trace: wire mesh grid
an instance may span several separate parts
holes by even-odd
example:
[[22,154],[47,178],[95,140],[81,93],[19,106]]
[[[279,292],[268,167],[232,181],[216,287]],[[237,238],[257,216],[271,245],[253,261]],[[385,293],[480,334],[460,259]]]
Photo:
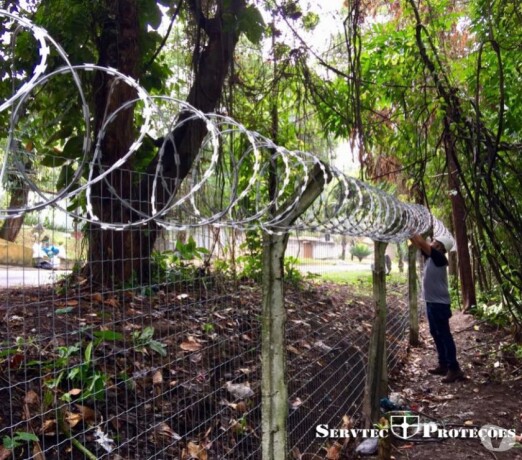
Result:
[[[214,458],[226,458],[229,451],[255,452],[249,442],[237,440],[245,438],[257,423],[247,415],[259,413],[255,398],[241,405],[225,388],[226,381],[236,382],[259,381],[258,350],[259,325],[254,312],[243,313],[240,297],[214,278],[204,277],[174,284],[152,296],[129,291],[83,292],[79,295],[57,293],[58,283],[27,293],[27,289],[9,290],[4,302],[6,310],[1,350],[2,368],[0,392],[4,404],[0,434],[17,440],[17,433],[35,433],[39,440],[39,447],[46,458],[90,458],[77,451],[79,445],[90,446],[97,458],[113,458],[115,446],[123,458],[178,458],[184,449],[195,452],[200,448],[214,453]],[[204,283],[218,283],[221,289],[214,287],[209,297]],[[17,450],[25,458],[37,458],[36,453]],[[232,458],[247,458],[241,452]]]
[[[347,176],[310,153],[286,150],[224,115],[206,114],[175,98],[149,95],[136,81],[114,69],[88,64],[72,65],[60,45],[41,28],[2,9],[0,15],[31,34],[39,51],[37,65],[21,86],[13,85],[13,95],[0,104],[0,111],[9,111],[10,128],[3,147],[0,216],[6,223],[33,216],[32,255],[17,255],[25,265],[27,257],[40,268],[23,270],[19,277],[8,258],[21,248],[5,244],[8,266],[6,270],[0,345],[0,397],[9,403],[0,409],[0,437],[23,458],[202,458],[204,454],[216,458],[258,458],[260,441],[259,286],[231,281],[203,263],[188,264],[196,258],[207,260],[192,238],[197,228],[212,225],[230,235],[262,227],[266,233],[285,234],[292,230],[319,230],[395,243],[434,226],[434,234],[447,234],[446,229],[421,206],[402,203],[381,190]],[[347,307],[347,318],[332,316],[321,299],[295,299],[288,315],[288,379],[290,390],[289,436],[292,444],[307,446],[311,441],[310,427],[320,418],[332,420],[360,406],[370,319]],[[42,130],[31,114],[52,79],[77,89],[84,125],[62,145],[56,141],[46,156],[18,144],[27,130]],[[83,75],[94,72],[106,75],[113,82],[101,128],[92,130],[89,104],[82,85]],[[136,138],[117,155],[103,141],[118,116],[133,106],[136,115]],[[189,126],[204,126],[206,134],[192,152],[200,152],[188,165],[178,151],[176,137]],[[124,168],[139,160],[146,137],[158,138],[161,145],[147,165],[148,177]],[[316,201],[297,220],[287,219],[299,206],[308,186],[321,178],[325,185]],[[129,87],[137,98],[108,110],[117,85]],[[404,324],[398,320],[389,331],[394,361]],[[56,242],[61,236],[56,222],[64,209],[65,227],[75,245]],[[264,193],[274,167],[279,180],[273,194]],[[64,276],[75,261],[84,266],[75,277]],[[55,53],[64,67],[48,69],[48,58]],[[236,257],[236,239],[228,246],[229,256]],[[281,215],[272,215],[273,208],[284,209]],[[58,139],[61,135],[49,132],[46,137]],[[27,185],[36,197],[30,201]],[[52,185],[59,193],[47,192]],[[177,229],[178,237],[166,230]]]
[[[324,455],[326,450],[324,439],[317,439],[316,428],[320,423],[330,427],[341,427],[345,415],[356,422],[360,420],[366,379],[369,339],[372,327],[373,309],[361,308],[372,300],[368,296],[364,300],[353,298],[342,308],[333,313],[329,304],[318,306],[312,301],[308,304],[302,304],[294,311],[300,311],[296,318],[289,317],[287,345],[288,351],[288,380],[290,400],[290,412],[288,420],[289,446],[301,453]],[[388,318],[387,331],[388,365],[389,371],[400,363],[401,353],[405,353],[408,321],[407,307],[404,302],[405,287],[395,285],[388,293]],[[290,315],[295,309],[290,308]],[[291,302],[287,296],[287,304]]]
[[[181,263],[166,267],[160,278],[149,272],[149,283],[133,282],[103,289],[81,276],[71,277],[69,268],[86,254],[85,241],[71,239],[69,247],[79,250],[55,264],[54,270],[5,266],[1,270],[6,276],[1,305],[0,374],[0,438],[9,439],[19,458],[111,458],[135,459],[190,458],[204,452],[211,459],[261,459],[260,352],[260,316],[261,294],[259,284],[227,277],[200,264]],[[305,451],[321,449],[315,438],[315,427],[320,423],[338,424],[344,414],[356,416],[360,411],[366,373],[368,339],[371,329],[371,312],[357,296],[347,298],[319,287],[287,288],[285,301],[288,309],[287,334],[287,373],[290,411],[288,419],[289,446]],[[396,364],[406,328],[403,293],[390,292],[389,339],[390,365]],[[21,235],[31,242],[46,239],[61,250],[64,232],[44,226],[43,232],[32,222]],[[161,239],[164,257],[172,257],[179,233]],[[11,276],[17,272],[22,274],[21,283]],[[66,227],[75,232],[73,223],[67,222]],[[156,254],[155,264],[164,261]]]

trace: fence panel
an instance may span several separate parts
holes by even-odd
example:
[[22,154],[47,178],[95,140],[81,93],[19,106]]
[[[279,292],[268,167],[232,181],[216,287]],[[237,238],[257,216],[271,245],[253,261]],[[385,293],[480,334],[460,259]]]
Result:
[[[81,276],[69,277],[70,271],[4,265],[1,270],[4,282],[0,307],[0,401],[0,436],[4,449],[12,448],[18,458],[51,459],[103,458],[144,459],[178,458],[261,459],[260,354],[260,316],[261,294],[258,284],[187,266],[174,266],[164,283],[132,284],[103,290]],[[288,419],[289,446],[302,452],[323,452],[324,440],[316,439],[316,425],[340,426],[344,415],[359,418],[364,387],[372,309],[364,307],[367,301],[343,285],[319,284],[288,285],[285,298],[288,313],[286,350],[290,411]],[[404,285],[391,287],[389,296],[388,343],[390,367],[399,364],[406,343],[407,321]],[[53,242],[61,242],[63,232],[46,228],[43,233]],[[32,241],[31,226],[24,226],[22,236]],[[86,246],[84,241],[71,239],[78,248]]]

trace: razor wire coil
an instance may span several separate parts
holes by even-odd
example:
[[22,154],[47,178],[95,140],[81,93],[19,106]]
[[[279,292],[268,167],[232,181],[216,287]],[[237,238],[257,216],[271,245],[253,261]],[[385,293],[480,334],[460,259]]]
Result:
[[[16,208],[0,208],[0,220],[13,217],[51,205],[63,210],[76,219],[96,224],[105,229],[122,230],[145,225],[153,221],[165,229],[183,230],[206,225],[227,226],[245,230],[261,227],[265,232],[279,234],[295,230],[319,231],[371,238],[378,241],[397,242],[417,234],[426,233],[432,226],[435,239],[439,235],[451,236],[442,223],[422,205],[405,203],[379,189],[347,175],[308,152],[286,149],[225,115],[203,113],[186,102],[167,96],[152,96],[134,79],[112,68],[92,64],[72,65],[60,45],[43,29],[15,14],[0,9],[0,15],[14,31],[15,26],[31,32],[39,49],[39,57],[31,75],[24,79],[18,74],[13,83],[14,93],[0,104],[0,112],[10,110],[10,124],[4,152],[0,177],[3,195],[8,177],[8,167],[13,168],[39,198],[35,203]],[[29,176],[14,147],[18,127],[31,100],[37,97],[36,91],[58,76],[69,76],[78,90],[84,123],[82,151],[73,177],[55,194],[45,193]],[[124,196],[109,180],[111,174],[124,170],[147,137],[157,138],[163,136],[162,144],[158,149],[147,206],[137,206],[134,199]],[[127,85],[137,96],[111,111],[108,104],[103,121],[95,139],[91,139],[90,110],[81,84],[83,72],[104,72],[113,81],[109,94],[119,85]],[[173,150],[171,159],[179,170],[181,159],[176,149],[174,133],[186,124],[195,121],[204,123],[207,134],[186,178],[173,177],[165,172],[165,160],[168,151]],[[112,123],[121,111],[132,110],[139,111],[141,124],[136,138],[121,157],[109,166],[104,164],[103,140]],[[114,200],[127,209],[135,217],[126,221],[106,221],[94,211],[95,186],[103,181]],[[315,169],[319,168],[325,185],[321,194],[302,215],[290,223],[286,219],[299,204]],[[62,208],[60,201],[72,199],[85,192],[87,212],[81,213]],[[48,59],[52,51],[57,53],[64,65],[48,72]],[[275,169],[278,178],[276,189],[269,194],[266,185],[269,176]],[[248,208],[242,204],[247,198],[251,204]]]

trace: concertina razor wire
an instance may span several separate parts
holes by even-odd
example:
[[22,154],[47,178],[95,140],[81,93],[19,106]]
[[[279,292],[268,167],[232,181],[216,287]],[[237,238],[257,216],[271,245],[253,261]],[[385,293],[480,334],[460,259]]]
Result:
[[[0,17],[7,32],[1,39],[14,48],[17,34],[22,30],[31,33],[38,48],[38,60],[30,76],[16,70],[13,57],[7,53],[1,57],[7,64],[3,78],[11,78],[12,95],[0,103],[0,112],[10,110],[8,138],[3,140],[3,161],[0,174],[0,203],[5,203],[9,178],[13,173],[28,185],[37,198],[33,203],[17,208],[0,208],[0,219],[12,218],[53,205],[79,220],[91,222],[106,229],[121,230],[144,225],[152,221],[167,229],[181,230],[208,225],[230,227],[246,230],[261,227],[265,232],[280,234],[294,230],[320,231],[388,242],[398,242],[433,229],[433,235],[453,238],[445,226],[422,205],[405,203],[379,189],[347,175],[308,152],[286,149],[225,115],[203,113],[186,102],[167,96],[152,96],[132,78],[115,69],[92,64],[72,65],[63,49],[44,29],[17,15],[0,9]],[[79,95],[82,107],[83,135],[82,155],[76,161],[74,174],[56,193],[50,194],[41,189],[28,173],[17,145],[17,129],[27,129],[27,124],[37,123],[37,117],[24,118],[29,106],[45,85],[58,78],[70,78]],[[147,137],[163,139],[158,151],[147,211],[119,193],[109,181],[109,175],[123,170]],[[110,113],[106,111],[103,124],[96,139],[91,139],[90,110],[81,83],[85,73],[103,72],[114,79],[113,85],[127,85],[136,93],[136,98],[125,103]],[[171,179],[164,174],[164,158],[172,150],[174,164],[179,166],[181,159],[175,149],[174,132],[193,120],[204,124],[208,132],[185,180]],[[119,113],[130,108],[139,114],[141,126],[136,139],[121,158],[109,166],[102,164],[102,142],[106,132]],[[130,221],[104,221],[95,213],[93,205],[93,187],[102,181],[114,198],[136,216]],[[314,168],[321,170],[325,185],[321,194],[299,218],[289,225],[284,219],[300,202]],[[64,209],[60,202],[73,199],[81,193],[85,193],[86,213]],[[277,170],[276,190],[269,194],[266,184],[275,166]],[[50,54],[64,61],[62,66],[48,72]],[[247,208],[242,204],[247,197],[254,204]],[[285,212],[273,214],[273,210],[282,208]],[[26,125],[19,128],[22,119]]]

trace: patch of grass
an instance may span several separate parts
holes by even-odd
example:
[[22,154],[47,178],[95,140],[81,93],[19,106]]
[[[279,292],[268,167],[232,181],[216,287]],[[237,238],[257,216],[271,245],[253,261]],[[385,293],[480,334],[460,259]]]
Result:
[[296,264],[299,265],[336,265],[339,261],[335,259],[323,259],[303,258],[296,258]]
[[371,286],[372,282],[372,276],[371,272],[367,271],[357,271],[351,270],[349,271],[343,271],[329,272],[320,274],[320,279],[341,284],[364,285]]
[[[321,274],[319,279],[341,284],[348,284],[361,287],[366,287],[371,288],[372,284],[372,273],[369,271],[355,271],[344,271],[330,272]],[[401,284],[406,283],[407,279],[406,273],[391,273],[387,278],[387,283],[397,283]]]

